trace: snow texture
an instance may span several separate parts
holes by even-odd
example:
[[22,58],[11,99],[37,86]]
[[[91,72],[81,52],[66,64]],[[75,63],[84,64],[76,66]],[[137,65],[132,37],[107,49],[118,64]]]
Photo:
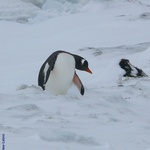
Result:
[[[0,85],[0,134],[1,138],[0,147],[13,150],[84,150],[150,150],[150,66],[150,0],[65,0],[0,0],[0,68],[1,72]],[[56,50],[63,50],[80,55],[89,61],[89,67],[94,74],[90,74],[77,70],[77,73],[85,87],[85,95],[81,96],[76,86],[72,86],[66,95],[62,96],[55,96],[47,91],[43,91],[37,84],[39,69],[48,56]],[[131,63],[144,71],[149,76],[142,78],[123,78],[124,70],[119,67],[119,61],[123,58],[129,59]]]

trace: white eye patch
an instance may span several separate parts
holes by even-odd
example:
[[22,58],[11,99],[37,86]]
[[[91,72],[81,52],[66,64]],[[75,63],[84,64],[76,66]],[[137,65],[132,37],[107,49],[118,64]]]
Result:
[[81,61],[81,65],[84,65],[85,59],[82,59]]

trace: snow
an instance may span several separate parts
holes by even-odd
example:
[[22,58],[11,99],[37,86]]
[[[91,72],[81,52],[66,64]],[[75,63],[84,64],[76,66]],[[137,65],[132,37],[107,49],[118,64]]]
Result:
[[[150,12],[149,8],[150,4],[149,0],[109,0],[105,1],[101,0],[87,0],[78,1],[62,0],[44,1],[36,0],[32,1],[8,0],[0,0],[0,66],[1,70],[0,87],[0,132],[1,140],[0,145],[1,149],[5,144],[5,149],[20,150],[32,149],[39,150],[43,149],[60,150],[123,150],[150,150],[150,91],[150,79],[149,77],[139,78],[127,78],[123,77],[124,71],[118,65],[119,61],[123,58],[129,59],[131,63],[144,71],[150,77],[150,16]],[[93,74],[89,74],[82,71],[76,71],[85,87],[85,96],[81,95],[76,87],[72,86],[66,95],[62,96],[55,96],[47,91],[43,91],[37,84],[37,80],[40,67],[50,54],[57,50],[65,50],[83,56],[89,63],[89,67]],[[2,142],[3,133],[5,136],[5,142]]]

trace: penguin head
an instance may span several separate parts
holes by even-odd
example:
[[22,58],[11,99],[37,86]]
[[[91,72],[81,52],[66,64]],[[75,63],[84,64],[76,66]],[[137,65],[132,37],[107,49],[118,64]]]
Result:
[[88,65],[88,61],[83,58],[79,56],[75,56],[76,68],[76,69],[84,71],[88,71],[87,72],[92,74],[92,72],[89,68]]

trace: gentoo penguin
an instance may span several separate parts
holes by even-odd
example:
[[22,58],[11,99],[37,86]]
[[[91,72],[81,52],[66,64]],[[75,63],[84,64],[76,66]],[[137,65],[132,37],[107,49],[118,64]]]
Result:
[[44,63],[41,67],[38,78],[38,85],[42,87],[43,90],[46,90],[50,92],[55,95],[65,95],[71,86],[73,82],[77,87],[82,95],[84,94],[84,87],[80,79],[76,73],[75,69],[86,71],[90,73],[92,73],[90,69],[88,67],[88,62],[84,58],[74,54],[72,54],[68,52],[59,50],[51,54]]

